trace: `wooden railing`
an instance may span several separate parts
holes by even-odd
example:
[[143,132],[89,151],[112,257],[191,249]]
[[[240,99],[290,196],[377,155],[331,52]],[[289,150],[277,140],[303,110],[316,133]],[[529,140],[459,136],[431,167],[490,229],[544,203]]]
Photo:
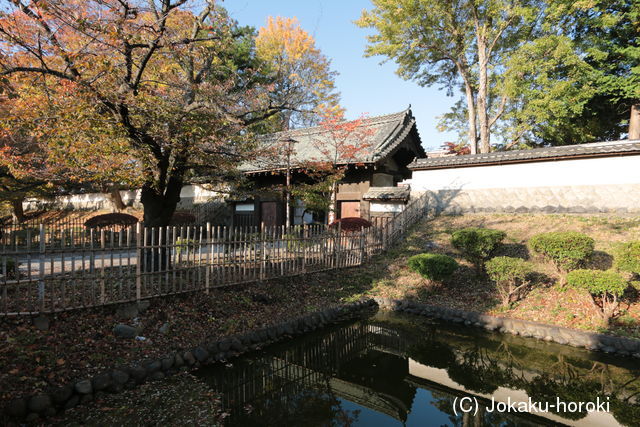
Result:
[[208,293],[213,288],[360,265],[368,259],[396,242],[426,213],[427,199],[421,196],[381,227],[373,227],[354,233],[326,229],[323,225],[259,228],[253,227],[228,227],[197,226],[146,228],[139,224],[134,227],[111,230],[88,231],[63,228],[52,232],[43,225],[25,232],[27,245],[0,244],[0,316],[61,311],[133,301],[166,295],[197,291]]

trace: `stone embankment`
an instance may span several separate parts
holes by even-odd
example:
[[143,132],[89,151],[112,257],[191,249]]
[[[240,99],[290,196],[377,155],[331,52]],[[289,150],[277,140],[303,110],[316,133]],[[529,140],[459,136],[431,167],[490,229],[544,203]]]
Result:
[[127,366],[116,367],[89,378],[81,378],[64,386],[8,402],[3,411],[6,416],[16,420],[25,419],[29,422],[36,422],[40,419],[91,401],[106,393],[119,393],[126,389],[132,389],[148,381],[157,381],[181,371],[189,371],[208,364],[225,362],[248,352],[258,350],[268,345],[310,332],[326,326],[359,317],[365,312],[376,307],[375,300],[364,300],[357,302],[330,308],[291,319],[282,323],[244,334],[206,341],[193,348],[171,352],[159,358],[140,361]]
[[590,350],[640,358],[640,340],[578,330],[523,320],[495,316],[479,313],[403,300],[396,300],[381,298],[375,298],[381,309],[410,313],[466,325],[483,328],[487,330],[535,338],[560,344],[586,348]]

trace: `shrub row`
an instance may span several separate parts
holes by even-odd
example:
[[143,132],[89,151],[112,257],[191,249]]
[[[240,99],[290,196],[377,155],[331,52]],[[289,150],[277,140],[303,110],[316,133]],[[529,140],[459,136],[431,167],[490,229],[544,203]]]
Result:
[[[562,278],[569,286],[587,291],[599,313],[604,325],[608,325],[611,318],[617,314],[620,301],[628,286],[628,282],[619,272],[581,269],[593,254],[595,243],[593,238],[579,232],[550,232],[537,234],[529,240],[528,245],[531,251],[543,257],[555,265]],[[494,281],[503,306],[507,307],[524,297],[531,287],[528,277],[533,270],[531,264],[523,259],[503,256],[489,259],[505,238],[507,234],[498,230],[472,227],[459,230],[452,233],[451,242],[464,258],[473,264],[478,273],[485,271],[491,280]],[[457,261],[447,255],[426,253],[413,256],[408,261],[409,268],[429,280],[441,282],[449,278],[458,267]],[[640,241],[620,244],[614,251],[615,269],[640,275]]]

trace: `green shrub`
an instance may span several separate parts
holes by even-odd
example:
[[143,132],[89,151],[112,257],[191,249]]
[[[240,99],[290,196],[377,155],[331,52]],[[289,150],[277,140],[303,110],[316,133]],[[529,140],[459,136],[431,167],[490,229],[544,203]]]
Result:
[[634,241],[621,244],[614,251],[615,266],[618,270],[634,273],[640,275],[640,241]]
[[526,277],[532,270],[530,263],[522,259],[503,256],[501,257],[496,257],[486,262],[485,267],[489,276],[495,283],[504,307],[508,307],[511,303],[517,301],[523,297],[528,285],[526,281]]
[[564,272],[576,269],[584,264],[591,256],[594,250],[594,240],[590,237],[584,234],[576,232],[551,232],[534,235],[529,241],[529,246],[532,251],[541,255],[553,262],[560,272]]
[[300,233],[288,233],[290,234],[283,234],[282,238],[286,243],[288,250],[293,252],[303,250],[304,248],[313,247],[314,241],[309,239],[305,239],[304,235]]
[[471,227],[455,231],[452,235],[451,242],[454,247],[462,252],[463,257],[472,263],[479,272],[483,269],[485,261],[502,242],[506,236],[505,232],[498,230]]
[[199,243],[197,240],[185,238],[178,238],[175,242],[175,249],[176,255],[183,253],[191,252],[192,253],[198,249]]
[[452,258],[446,255],[438,254],[425,253],[413,256],[408,259],[408,265],[410,269],[420,274],[421,276],[434,281],[440,282],[450,277],[458,267],[458,263]]
[[595,306],[599,308],[599,313],[605,326],[609,324],[611,318],[615,316],[619,306],[619,301],[627,288],[628,284],[624,277],[613,271],[589,270],[580,269],[569,272],[567,276],[567,284],[578,289],[585,289],[590,295]]
[[19,264],[12,258],[4,257],[0,257],[0,275],[6,275],[7,278],[14,279],[18,277],[18,271]]

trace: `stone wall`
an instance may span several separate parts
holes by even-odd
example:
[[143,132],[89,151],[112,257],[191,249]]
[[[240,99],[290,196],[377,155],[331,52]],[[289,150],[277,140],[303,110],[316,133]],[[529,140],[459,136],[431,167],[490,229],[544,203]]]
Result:
[[437,169],[415,170],[411,179],[403,182],[410,185],[414,193],[429,193],[433,200],[432,205],[440,211],[456,213],[469,212],[534,212],[557,213],[640,213],[640,166],[640,155],[545,161],[479,166],[448,167]]
[[575,347],[583,347],[589,350],[618,354],[624,356],[631,356],[640,359],[640,340],[590,332],[550,325],[518,319],[513,319],[457,309],[443,307],[403,300],[395,300],[380,298],[375,298],[380,307],[385,309],[430,317],[474,327],[479,327],[487,330],[535,338],[564,345],[569,345]]
[[80,378],[66,385],[54,388],[29,396],[20,397],[6,403],[0,412],[0,425],[2,421],[2,414],[12,421],[24,420],[34,424],[41,419],[92,401],[103,393],[119,393],[126,389],[132,389],[145,382],[161,380],[180,371],[194,370],[201,366],[214,363],[224,363],[228,360],[271,344],[313,331],[329,325],[356,318],[376,308],[375,300],[369,299],[326,309],[294,318],[282,323],[239,335],[204,342],[193,348],[173,351],[161,357],[139,361],[126,366],[116,366],[91,378]]
[[431,205],[440,212],[456,213],[473,212],[535,213],[614,213],[618,214],[635,213],[640,213],[640,183],[636,184],[614,185],[570,186],[538,187],[446,190],[428,191],[431,197]]

